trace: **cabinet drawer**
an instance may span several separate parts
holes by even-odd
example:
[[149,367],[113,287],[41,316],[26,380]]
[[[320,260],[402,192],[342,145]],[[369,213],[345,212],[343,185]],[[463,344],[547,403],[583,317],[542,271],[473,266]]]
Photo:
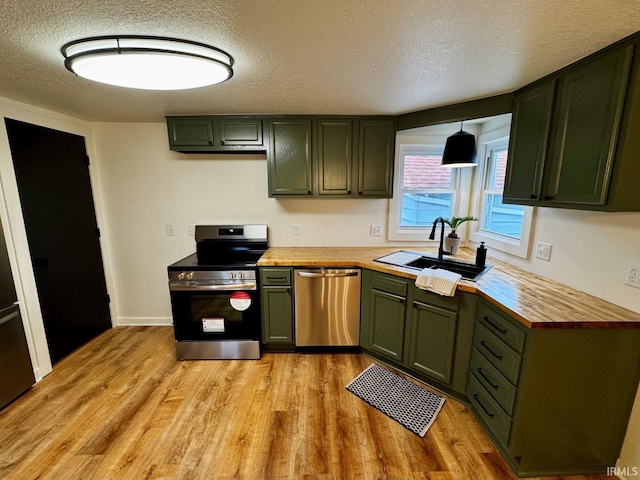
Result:
[[414,286],[414,297],[416,301],[443,308],[454,311],[458,311],[459,297],[458,295],[452,297],[444,297],[431,292],[426,291]]
[[291,285],[291,269],[285,268],[262,268],[261,271],[261,281],[263,286],[272,286],[287,285]]
[[372,288],[376,290],[404,297],[407,295],[408,281],[383,274],[373,273],[372,276]]
[[520,372],[522,357],[496,337],[480,323],[476,322],[473,342],[473,346],[501,372],[512,384],[517,385]]
[[473,375],[469,375],[468,382],[467,395],[474,409],[498,440],[506,447],[508,444],[510,434],[512,419],[502,409],[494,399],[487,392],[481,384],[477,381]]
[[517,328],[508,317],[497,312],[493,309],[484,304],[479,303],[477,308],[476,319],[495,335],[510,346],[515,350],[521,353],[523,352],[526,338],[526,333]]
[[476,378],[509,415],[512,415],[514,406],[517,389],[481,354],[473,347],[470,365],[470,371]]

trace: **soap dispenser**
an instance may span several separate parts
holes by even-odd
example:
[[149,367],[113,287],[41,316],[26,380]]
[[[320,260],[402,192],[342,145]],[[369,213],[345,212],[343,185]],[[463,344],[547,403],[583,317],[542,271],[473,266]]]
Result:
[[484,245],[485,242],[481,242],[480,246],[477,248],[476,253],[476,258],[475,262],[478,267],[485,267],[487,250]]

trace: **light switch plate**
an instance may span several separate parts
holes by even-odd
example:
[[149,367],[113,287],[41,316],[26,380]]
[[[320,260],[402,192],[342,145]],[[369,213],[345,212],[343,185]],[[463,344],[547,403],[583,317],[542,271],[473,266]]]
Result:
[[295,236],[300,236],[301,234],[301,225],[299,224],[293,224],[292,227],[292,235]]
[[370,229],[370,235],[373,236],[381,236],[382,234],[382,225],[378,224],[371,224]]
[[550,261],[550,258],[552,246],[551,244],[541,242],[537,242],[536,249],[536,258],[538,258],[546,261]]

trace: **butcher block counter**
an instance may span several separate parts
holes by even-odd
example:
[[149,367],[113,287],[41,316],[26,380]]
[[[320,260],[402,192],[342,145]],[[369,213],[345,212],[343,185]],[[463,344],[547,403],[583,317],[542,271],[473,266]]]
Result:
[[[640,314],[493,258],[489,256],[486,261],[494,266],[476,282],[461,280],[457,290],[477,294],[531,329],[568,328],[574,329],[595,328],[640,328]],[[402,247],[271,247],[258,262],[259,267],[271,266],[338,267],[352,266],[381,272],[416,280],[417,270],[380,263],[375,259],[402,249]],[[476,252],[462,247],[455,259],[473,262]],[[435,255],[436,250],[432,248],[426,249],[406,247],[404,249]]]

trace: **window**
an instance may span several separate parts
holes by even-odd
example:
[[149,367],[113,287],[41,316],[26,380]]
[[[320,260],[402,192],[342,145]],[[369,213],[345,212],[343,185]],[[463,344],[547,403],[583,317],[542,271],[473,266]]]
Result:
[[470,238],[473,242],[485,242],[488,247],[521,257],[526,258],[528,251],[533,212],[533,208],[519,205],[502,204],[508,153],[509,127],[502,127],[481,135],[478,140],[478,152],[479,170],[477,174],[472,201],[472,214],[480,219],[474,223]]
[[439,216],[450,217],[455,214],[457,177],[454,169],[440,167],[444,146],[420,145],[402,145],[400,151],[396,174],[398,189],[391,202],[390,209],[390,239],[406,239],[425,240],[435,219]]
[[506,141],[487,149],[483,192],[482,193],[482,211],[480,221],[480,228],[484,231],[517,239],[521,239],[524,211],[524,206],[503,204],[502,199],[506,169],[508,146]]
[[454,194],[452,187],[452,169],[440,167],[442,154],[414,153],[406,153],[402,154],[403,172],[401,188],[401,216],[400,227],[430,226],[438,216],[448,217],[452,216],[452,209]]

